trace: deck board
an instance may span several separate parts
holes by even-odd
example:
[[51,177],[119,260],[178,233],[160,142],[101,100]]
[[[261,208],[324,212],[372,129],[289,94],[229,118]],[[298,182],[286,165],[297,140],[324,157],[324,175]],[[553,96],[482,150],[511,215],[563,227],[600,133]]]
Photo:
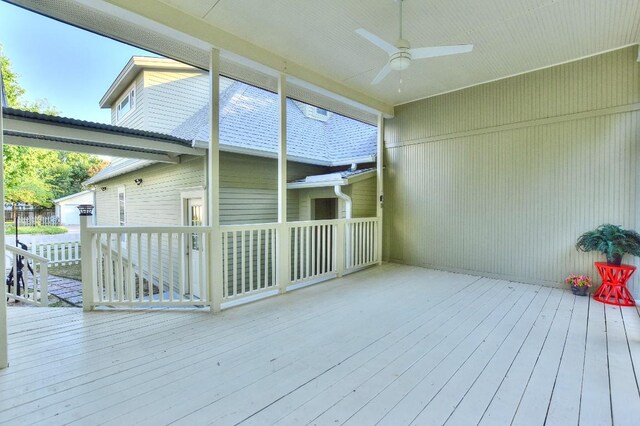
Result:
[[9,340],[10,368],[0,371],[0,422],[15,424],[247,424],[448,424],[452,425],[487,424],[633,424],[640,415],[640,391],[637,374],[640,360],[640,318],[636,309],[607,306],[557,289],[390,264],[214,315],[200,311],[102,311],[86,313],[74,308],[9,308]]

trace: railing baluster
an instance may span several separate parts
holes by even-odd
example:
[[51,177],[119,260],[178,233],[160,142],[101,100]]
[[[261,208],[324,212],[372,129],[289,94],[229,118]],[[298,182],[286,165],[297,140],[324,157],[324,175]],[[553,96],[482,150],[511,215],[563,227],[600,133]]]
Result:
[[169,295],[169,301],[172,302],[174,301],[174,259],[173,252],[174,254],[173,247],[173,233],[169,232],[167,235],[168,241],[168,259],[167,257],[168,265],[168,279],[169,283],[168,287]]
[[[103,251],[102,238],[102,234],[97,234],[95,239],[95,243],[97,256],[97,267],[98,289],[99,293],[96,298],[95,302],[101,301],[105,301],[105,261]],[[87,296],[83,294],[83,299]],[[89,303],[92,301],[88,301]]]
[[256,279],[257,285],[257,289],[258,289],[262,288],[261,275],[262,264],[261,263],[262,258],[261,257],[261,240],[262,230],[257,230],[257,243],[256,266],[256,272],[257,276]]
[[185,262],[189,260],[186,255],[185,246],[185,238],[187,238],[189,234],[187,233],[178,233],[178,266],[179,270],[178,275],[178,301],[184,301],[185,289],[185,280],[186,282],[185,274],[188,266],[185,265]]
[[235,294],[233,291],[229,292],[229,275],[228,258],[229,254],[228,239],[228,231],[223,231],[223,275],[223,295],[226,297],[230,297]]
[[309,237],[311,233],[311,227],[307,225],[304,228],[305,238],[304,236],[305,248],[304,255],[306,262],[305,261],[306,264],[304,272],[304,276],[305,278],[309,278],[311,276],[309,268],[311,264],[310,247],[311,245],[309,241]]
[[276,250],[276,229],[275,227],[271,229],[271,281],[270,279],[271,286],[275,286],[276,282],[276,260],[277,262],[276,255],[277,251]]
[[138,296],[137,300],[140,302],[144,302],[144,279],[142,259],[142,233],[136,233],[137,260],[138,292]]
[[269,258],[269,246],[270,242],[269,235],[269,229],[265,229],[265,237],[264,242],[265,246],[264,253],[264,260],[265,258],[264,265],[264,286],[265,288],[270,286],[269,273],[269,267],[270,263]]
[[232,259],[233,273],[233,285],[235,294],[242,294],[243,292],[238,290],[237,283],[237,268],[238,270],[237,263],[237,231],[233,231],[232,236],[233,234],[233,251],[232,255],[233,255]]
[[293,258],[293,277],[292,281],[294,282],[298,280],[298,227],[294,226],[293,228],[292,226],[293,244],[293,251],[294,249]]
[[127,264],[127,276],[128,300],[132,303],[135,299],[135,284],[133,278],[132,253],[131,246],[132,248],[131,237],[131,233],[126,233],[126,242],[127,246],[126,250]]
[[164,273],[163,250],[163,235],[165,234],[159,232],[157,235],[157,253],[158,275],[158,281],[159,295],[158,302],[164,302]]
[[147,254],[146,252],[147,264],[147,273],[148,301],[153,303],[154,295],[153,273],[152,268],[152,233],[148,232],[146,234],[146,246]]
[[245,263],[246,255],[246,245],[245,243],[246,237],[244,229],[241,233],[241,256],[242,254],[241,261],[241,273],[242,271],[241,278],[241,283],[244,292],[249,292],[251,288],[247,289],[246,274],[246,261]]
[[317,268],[316,247],[316,241],[317,227],[314,225],[309,225],[309,227],[311,231],[311,272],[310,276],[315,276],[317,272]]
[[254,288],[254,282],[253,271],[254,267],[253,262],[254,261],[253,256],[254,248],[253,241],[253,237],[254,231],[249,229],[249,285],[250,291],[257,290],[257,288]]
[[199,300],[209,300],[207,293],[207,287],[206,274],[205,270],[206,264],[204,256],[206,244],[204,233],[199,233],[198,236],[200,243],[198,254],[199,280],[198,278],[199,292]]
[[119,302],[124,302],[125,298],[125,290],[123,272],[123,264],[122,245],[122,241],[123,233],[116,233],[117,241],[117,263],[116,265],[117,271],[115,275],[116,294]]
[[107,254],[107,260],[106,264],[107,270],[107,279],[106,279],[108,287],[108,296],[107,301],[114,301],[114,284],[113,273],[112,252],[111,233],[106,233],[107,242],[106,240],[107,248],[106,246]]

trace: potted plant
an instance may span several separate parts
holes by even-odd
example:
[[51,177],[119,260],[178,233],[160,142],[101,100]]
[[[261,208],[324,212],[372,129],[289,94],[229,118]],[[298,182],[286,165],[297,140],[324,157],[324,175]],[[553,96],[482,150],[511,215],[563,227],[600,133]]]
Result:
[[636,256],[640,256],[640,234],[632,230],[628,230],[616,225],[608,224],[604,224],[599,226],[594,230],[586,232],[579,237],[576,244],[577,250],[585,252],[598,251],[605,254],[608,264],[615,265],[621,265],[622,257],[626,254],[630,254]]
[[593,284],[591,277],[584,275],[577,275],[571,274],[565,279],[565,283],[571,285],[571,290],[574,295],[583,296],[587,296],[589,289]]

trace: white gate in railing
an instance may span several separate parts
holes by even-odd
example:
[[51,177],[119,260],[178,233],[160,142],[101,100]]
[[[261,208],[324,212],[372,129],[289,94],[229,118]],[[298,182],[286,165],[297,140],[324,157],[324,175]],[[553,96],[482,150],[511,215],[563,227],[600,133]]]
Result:
[[87,228],[91,235],[91,244],[90,251],[94,260],[92,275],[93,286],[90,295],[83,295],[84,302],[93,305],[131,306],[138,305],[177,306],[191,305],[202,306],[210,304],[208,277],[208,257],[207,250],[210,234],[207,227],[91,227]]
[[7,286],[7,298],[10,300],[15,300],[38,306],[48,306],[48,260],[43,257],[35,255],[25,250],[9,245],[5,245],[5,254],[7,271],[5,271],[8,277],[7,282],[2,284]]
[[350,271],[355,270],[378,263],[378,230],[379,222],[377,218],[364,218],[362,219],[351,219],[346,221],[345,240],[345,270]]
[[293,222],[288,224],[290,235],[291,264],[290,271],[290,283],[294,284],[309,281],[319,281],[324,278],[328,279],[336,276],[337,270],[337,259],[343,251],[337,247],[337,228],[344,225],[343,221],[332,220]]
[[221,227],[223,269],[222,273],[223,301],[229,301],[275,289],[276,283],[276,224],[266,224],[264,225],[226,225]]
[[80,241],[67,241],[65,242],[54,242],[38,243],[36,242],[31,244],[30,251],[35,255],[46,258],[49,262],[49,266],[55,266],[80,263],[81,258],[80,245]]
[[[380,224],[378,218],[363,218],[296,222],[284,224],[226,225],[220,227],[221,269],[220,276],[213,280],[213,288],[221,298],[217,303],[231,305],[285,291],[352,272],[379,262],[378,232]],[[178,227],[86,227],[90,239],[81,241],[89,245],[89,252],[85,254],[85,259],[93,259],[89,273],[91,287],[85,287],[84,301],[90,305],[109,305],[208,306],[212,304],[209,286],[209,269],[213,261],[208,255],[211,227]],[[279,249],[284,250],[285,259],[278,259]]]

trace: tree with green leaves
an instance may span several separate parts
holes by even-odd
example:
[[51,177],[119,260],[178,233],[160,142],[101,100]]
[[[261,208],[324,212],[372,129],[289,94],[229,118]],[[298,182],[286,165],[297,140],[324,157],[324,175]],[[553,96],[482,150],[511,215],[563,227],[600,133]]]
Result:
[[[15,218],[16,205],[20,203],[44,207],[51,207],[53,199],[72,194],[81,190],[83,182],[105,167],[107,163],[98,157],[91,155],[72,152],[53,151],[22,146],[5,145],[3,152],[5,201],[13,204]],[[19,75],[13,71],[10,60],[4,55],[0,44],[0,62],[7,101],[9,107],[52,115],[58,115],[59,111],[50,105],[46,99],[33,101],[24,99],[25,91],[18,81]]]

